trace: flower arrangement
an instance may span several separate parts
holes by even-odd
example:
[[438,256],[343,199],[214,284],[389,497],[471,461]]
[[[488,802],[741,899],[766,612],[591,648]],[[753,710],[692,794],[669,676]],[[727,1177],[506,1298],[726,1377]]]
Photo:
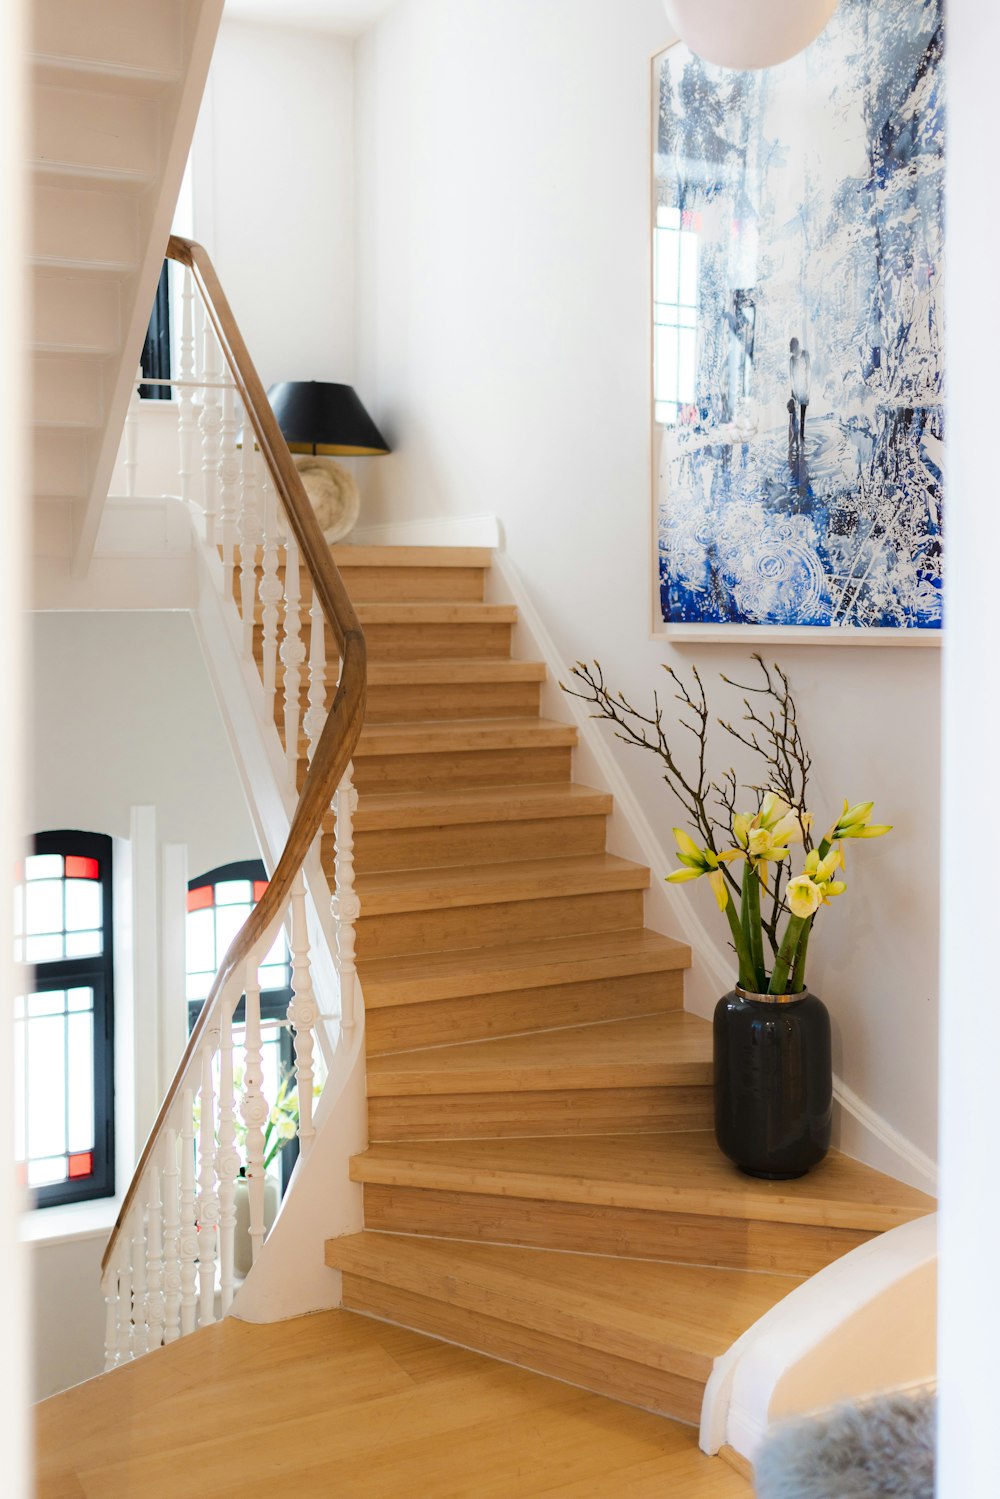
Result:
[[[645,714],[606,687],[600,665],[578,662],[572,673],[582,687],[562,689],[594,706],[592,716],[612,721],[622,742],[655,753],[664,764],[663,778],[685,809],[692,834],[679,827],[673,830],[681,867],[666,876],[667,883],[681,883],[707,877],[720,911],[726,914],[738,964],[740,988],[751,994],[780,995],[803,992],[810,936],[818,911],[846,890],[844,843],[879,838],[892,828],[871,823],[873,802],[847,803],[816,843],[806,797],[812,760],[802,738],[788,678],[777,664],[770,668],[756,653],[759,681],[743,685],[721,674],[724,683],[744,693],[742,726],[718,718],[720,728],[764,762],[765,773],[760,784],[740,784],[733,768],[714,781],[707,770],[710,713],[701,677],[693,666],[691,689],[671,666],[664,668],[676,689],[677,721],[697,742],[695,772],[685,771],[666,734],[663,707],[654,693],[653,714]],[[754,800],[754,810],[736,810],[741,790]],[[802,852],[802,871],[793,875],[793,848]]]

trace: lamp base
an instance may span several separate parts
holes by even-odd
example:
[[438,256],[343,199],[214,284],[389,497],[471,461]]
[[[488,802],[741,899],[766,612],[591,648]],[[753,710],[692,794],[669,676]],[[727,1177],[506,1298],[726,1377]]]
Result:
[[360,513],[360,494],[354,476],[332,458],[309,455],[294,455],[294,461],[326,540],[332,544],[342,540],[353,530]]

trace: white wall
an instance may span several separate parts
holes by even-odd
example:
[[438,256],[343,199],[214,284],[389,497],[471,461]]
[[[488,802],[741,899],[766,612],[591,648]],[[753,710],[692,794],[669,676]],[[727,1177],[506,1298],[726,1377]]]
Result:
[[[31,389],[27,350],[31,292],[26,267],[28,227],[25,161],[28,123],[28,71],[25,61],[29,9],[23,0],[11,0],[0,9],[0,198],[4,206],[4,231],[0,239],[0,318],[7,356],[0,366],[0,492],[3,496],[4,543],[0,558],[0,680],[3,684],[3,712],[0,716],[0,1095],[9,1100],[13,1088],[12,997],[15,991],[12,926],[12,878],[24,825],[24,603],[29,568],[28,393]],[[5,1107],[0,1122],[0,1155],[5,1163],[0,1182],[0,1283],[4,1288],[4,1397],[0,1403],[0,1450],[3,1454],[3,1490],[10,1499],[26,1499],[31,1491],[27,1399],[30,1380],[27,1315],[28,1261],[15,1236],[23,1198],[9,1165],[14,1153],[13,1111]]]
[[102,1373],[105,1309],[100,1289],[101,1261],[107,1239],[107,1231],[88,1236],[32,1246],[33,1298],[34,1400],[39,1400]]
[[990,998],[996,962],[997,903],[992,881],[974,877],[974,853],[991,835],[1000,720],[993,610],[1000,536],[995,454],[983,431],[981,391],[992,387],[1000,328],[1000,287],[989,272],[1000,230],[1000,209],[995,193],[983,194],[978,184],[984,141],[990,140],[996,95],[996,60],[1000,47],[1000,10],[976,0],[950,0],[948,12],[949,222],[957,227],[949,247],[948,337],[951,480],[948,531],[949,626],[945,652],[944,871],[942,990],[942,1170],[940,1340],[941,1422],[937,1494],[943,1499],[992,1499],[1000,1490],[1000,1449],[996,1437],[996,1352],[1000,1342],[1000,1298],[996,1293],[996,1253],[1000,1232],[996,1137],[998,1024]]
[[[116,1095],[121,1150],[117,1185],[123,1189],[155,1113],[165,1076],[172,1073],[183,1038],[183,1004],[172,992],[160,923],[171,896],[156,888],[164,845],[186,845],[191,876],[232,860],[259,857],[259,847],[189,612],[61,612],[33,614],[31,830],[79,828],[128,839],[144,829],[143,847],[132,844],[129,860],[116,860],[133,920],[143,922],[135,956],[116,901],[116,972],[119,1001],[131,995],[134,1014],[120,1013],[115,1037],[122,1066],[134,1055],[129,1084]],[[99,1266],[110,1224],[78,1231],[67,1210],[52,1209],[61,1221],[36,1213],[26,1231],[36,1238],[47,1231],[71,1234],[60,1241],[32,1243],[34,1396],[38,1400],[102,1371],[104,1331]],[[132,1037],[132,1019],[143,1033]]]
[[[662,664],[697,664],[713,688],[717,671],[745,672],[751,648],[672,648],[650,637],[650,510],[648,383],[649,59],[669,39],[661,0],[619,5],[590,0],[407,0],[358,42],[356,79],[358,160],[358,378],[396,453],[364,466],[365,525],[405,518],[494,512],[504,524],[507,550],[566,662],[599,656],[611,683],[640,700],[662,685]],[[797,690],[803,725],[815,752],[814,801],[818,817],[849,799],[876,798],[878,815],[896,825],[894,836],[849,856],[850,895],[825,914],[813,942],[810,982],[834,1013],[835,1064],[850,1088],[923,1152],[935,1155],[937,1026],[938,660],[934,651],[799,647],[779,651]],[[667,841],[678,810],[658,779],[656,762],[612,742],[650,818]],[[871,1140],[851,1132],[844,1144],[886,1164]],[[706,903],[703,920],[723,933]]]
[[193,147],[194,234],[210,252],[264,385],[284,379],[313,379],[352,382],[354,361],[353,54],[352,40],[328,34],[223,20]]
[[128,838],[132,806],[155,806],[158,836],[163,842],[188,844],[191,877],[227,861],[259,856],[254,831],[190,615],[185,612],[92,612],[46,612],[33,616],[33,826],[39,830],[72,826]]

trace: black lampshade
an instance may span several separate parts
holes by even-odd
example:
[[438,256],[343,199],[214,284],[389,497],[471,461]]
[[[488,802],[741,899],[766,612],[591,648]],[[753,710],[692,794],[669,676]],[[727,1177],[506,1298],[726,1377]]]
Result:
[[350,385],[312,381],[288,381],[272,385],[267,394],[283,435],[292,452],[339,456],[386,454],[391,450]]

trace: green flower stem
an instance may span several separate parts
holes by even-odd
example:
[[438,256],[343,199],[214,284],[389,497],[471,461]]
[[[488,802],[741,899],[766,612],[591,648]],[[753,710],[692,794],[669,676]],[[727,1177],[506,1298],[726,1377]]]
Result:
[[768,992],[773,996],[788,992],[789,975],[794,963],[801,936],[811,918],[790,915],[785,933],[775,963]]
[[732,900],[728,900],[725,908],[738,961],[738,982],[740,987],[754,993],[755,975],[749,948],[740,919]]
[[746,865],[743,880],[746,917],[745,924],[752,963],[755,971],[755,992],[764,993],[767,980],[764,959],[760,904],[760,879],[758,871],[748,861]]
[[807,920],[799,941],[792,973],[792,987],[791,992],[798,993],[805,989],[805,967],[810,937],[815,917],[811,916]]

